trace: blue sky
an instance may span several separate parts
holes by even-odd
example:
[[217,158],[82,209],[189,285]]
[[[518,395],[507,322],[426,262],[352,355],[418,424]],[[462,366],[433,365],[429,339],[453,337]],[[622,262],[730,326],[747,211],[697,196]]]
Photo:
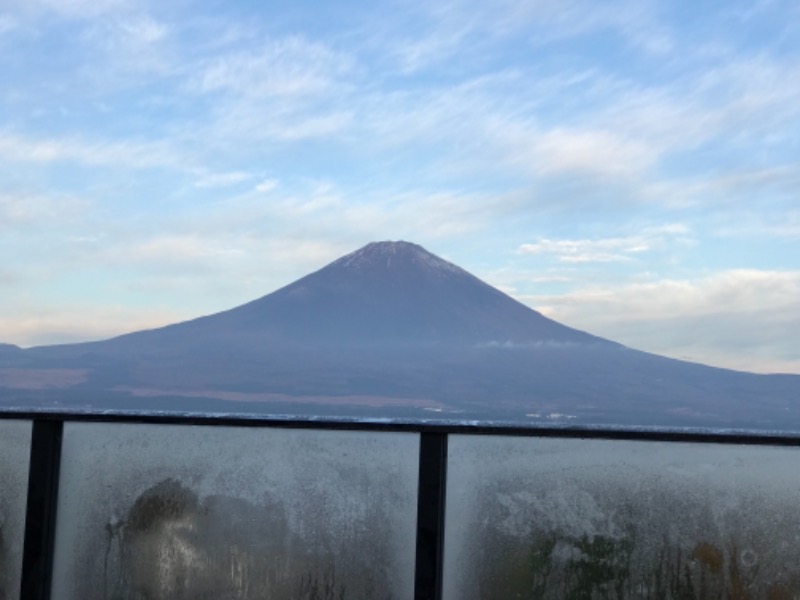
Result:
[[793,1],[696,3],[680,2],[555,0],[318,2],[91,0],[0,0],[0,341],[25,346],[95,339],[219,311],[265,294],[372,240],[414,240],[559,321],[643,350],[737,369],[800,372],[800,35],[800,5]]

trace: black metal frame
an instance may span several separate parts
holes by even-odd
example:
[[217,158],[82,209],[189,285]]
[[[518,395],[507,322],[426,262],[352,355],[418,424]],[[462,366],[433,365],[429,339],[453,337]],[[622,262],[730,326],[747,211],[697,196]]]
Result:
[[21,583],[21,599],[30,600],[47,600],[50,596],[54,551],[55,533],[63,426],[63,421],[33,421],[28,480],[28,488]]
[[443,433],[422,433],[420,437],[418,499],[417,524],[415,585],[415,600],[436,600],[442,597],[442,571],[444,544],[444,523],[446,492],[447,464],[447,435]]
[[466,423],[438,421],[394,421],[339,418],[250,415],[206,415],[186,413],[104,412],[78,412],[9,410],[0,408],[0,419],[19,419],[33,422],[22,571],[21,600],[50,600],[63,428],[65,422],[93,422],[139,424],[162,424],[289,428],[328,430],[390,431],[420,434],[415,577],[415,600],[441,600],[442,594],[448,439],[450,435],[488,435],[706,443],[744,445],[800,446],[800,432],[775,432],[609,427],[542,427],[505,423]]

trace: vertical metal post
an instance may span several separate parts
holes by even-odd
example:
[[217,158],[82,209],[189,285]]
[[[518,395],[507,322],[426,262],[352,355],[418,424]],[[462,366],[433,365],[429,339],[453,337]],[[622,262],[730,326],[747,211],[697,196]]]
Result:
[[420,433],[420,440],[418,501],[416,555],[415,588],[415,600],[440,600],[442,596],[445,511],[447,468],[447,433]]
[[28,492],[23,555],[21,590],[21,600],[49,600],[52,574],[56,519],[63,425],[63,421],[35,420],[33,425],[28,484]]

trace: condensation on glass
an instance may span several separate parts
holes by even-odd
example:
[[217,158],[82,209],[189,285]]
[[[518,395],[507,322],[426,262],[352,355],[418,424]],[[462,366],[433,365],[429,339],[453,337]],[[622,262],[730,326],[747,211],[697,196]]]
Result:
[[704,444],[565,439],[452,436],[450,440],[445,553],[445,596],[448,600],[681,598],[694,599],[720,598],[786,600],[800,596],[800,449]]
[[0,420],[0,600],[16,600],[19,596],[26,506],[32,425],[30,421]]
[[173,600],[207,598],[216,600],[295,599],[404,599],[413,597],[416,503],[419,435],[415,434],[249,428],[77,423],[65,425],[52,597],[62,600]]

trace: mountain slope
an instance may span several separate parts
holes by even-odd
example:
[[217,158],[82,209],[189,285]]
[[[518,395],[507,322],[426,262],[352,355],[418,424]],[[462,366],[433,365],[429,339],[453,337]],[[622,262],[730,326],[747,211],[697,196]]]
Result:
[[[497,419],[547,420],[559,415],[582,422],[603,423],[785,427],[799,427],[800,376],[761,376],[692,364],[639,352],[554,322],[417,245],[404,242],[378,242],[358,250],[269,295],[224,312],[162,328],[132,333],[105,341],[21,350],[13,348],[0,355],[0,403],[70,401],[104,405],[329,414],[399,415],[445,414]],[[40,390],[43,379],[55,383]]]
[[549,342],[574,343],[611,343],[555,322],[493,288],[462,269],[428,252],[418,245],[400,241],[372,243],[273,293],[231,310],[162,329],[131,334],[103,343],[109,346],[158,342],[164,344],[179,343],[183,340],[197,341],[197,336],[228,340],[257,338],[264,343],[279,343],[293,346],[326,345],[339,347],[426,344],[456,345]]

